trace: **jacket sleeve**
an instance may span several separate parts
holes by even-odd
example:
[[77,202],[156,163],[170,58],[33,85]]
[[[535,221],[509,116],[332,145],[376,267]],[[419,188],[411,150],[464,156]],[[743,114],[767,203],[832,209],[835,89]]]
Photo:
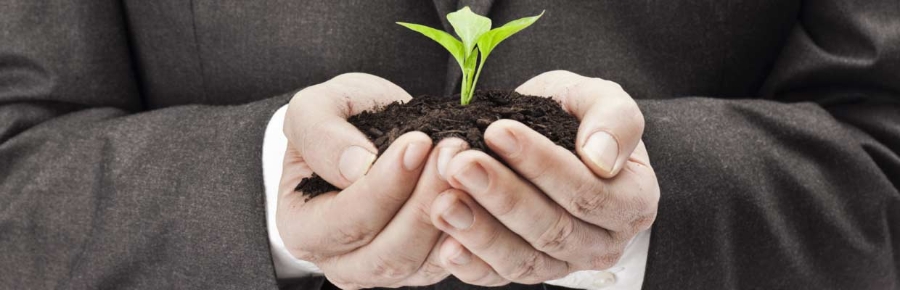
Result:
[[849,1],[804,1],[802,12],[760,93],[766,100],[720,100],[700,97],[671,100],[639,101],[647,121],[645,140],[662,189],[658,218],[654,226],[644,287],[648,289],[728,289],[748,287],[756,289],[900,289],[900,192],[900,7],[895,0]]
[[78,1],[0,0],[0,274],[0,289],[48,289],[171,288],[256,289],[277,287],[267,241],[260,154],[265,125],[272,112],[287,101],[287,96],[236,106],[182,106],[144,112],[129,55],[126,30],[119,1]]

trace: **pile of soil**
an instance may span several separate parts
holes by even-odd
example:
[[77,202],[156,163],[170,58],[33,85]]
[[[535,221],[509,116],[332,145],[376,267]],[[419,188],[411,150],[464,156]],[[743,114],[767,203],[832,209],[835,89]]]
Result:
[[[374,143],[379,155],[386,150],[393,141],[405,133],[412,131],[420,131],[430,136],[436,145],[442,138],[457,137],[467,141],[472,149],[484,151],[492,156],[497,157],[485,144],[483,134],[487,127],[493,122],[500,119],[511,119],[521,122],[559,145],[575,153],[575,139],[579,123],[577,119],[563,110],[557,102],[549,98],[521,95],[513,91],[504,91],[490,90],[476,92],[473,102],[466,106],[460,105],[458,98],[445,98],[424,95],[417,97],[406,103],[393,103],[373,112],[365,112],[351,117],[347,120],[359,129]],[[315,174],[311,177],[303,179],[294,190],[303,192],[307,199],[339,189]]]

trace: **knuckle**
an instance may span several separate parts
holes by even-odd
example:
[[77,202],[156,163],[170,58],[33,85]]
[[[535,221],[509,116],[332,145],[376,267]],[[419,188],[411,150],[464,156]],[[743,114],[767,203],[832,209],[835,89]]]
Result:
[[400,191],[387,189],[380,190],[374,190],[373,194],[373,198],[376,203],[384,205],[400,205],[404,204],[408,200],[409,196]]
[[565,249],[565,246],[574,231],[574,222],[565,213],[561,213],[552,227],[548,229],[537,239],[533,245],[537,249],[546,253],[552,253],[559,252]]
[[375,190],[371,192],[373,201],[378,204],[385,206],[397,207],[405,203],[409,198],[409,194],[400,191],[385,189],[380,190]]
[[565,268],[561,268],[558,270],[554,272],[550,272],[546,275],[543,277],[543,281],[562,279],[574,271],[573,265],[567,262]]
[[415,273],[418,269],[419,263],[411,259],[404,257],[401,255],[397,255],[391,258],[387,258],[380,256],[377,257],[370,273],[374,279],[372,281],[386,280],[391,282],[398,281]]
[[422,202],[414,202],[410,205],[415,213],[414,216],[416,224],[417,223],[425,225],[433,225],[431,218],[431,209],[430,204],[426,204]]
[[644,194],[635,197],[633,202],[635,210],[635,214],[627,221],[632,234],[650,228],[655,220],[657,212],[659,196],[658,192],[652,192],[649,194]]
[[632,223],[632,232],[636,233],[650,228],[654,222],[656,217],[655,212],[650,214],[643,214],[638,216]]
[[337,244],[349,246],[355,248],[365,245],[374,238],[375,234],[374,232],[369,230],[361,225],[357,224],[355,225],[347,225],[339,227],[337,229],[335,237],[335,241]]
[[488,250],[494,249],[494,247],[500,239],[500,235],[499,231],[491,230],[486,233],[484,238],[476,239],[477,242],[474,243],[472,249],[477,251]]
[[450,274],[439,264],[430,260],[423,264],[423,265],[419,270],[425,278],[427,284],[438,282]]
[[569,207],[573,214],[580,217],[592,217],[602,210],[609,196],[608,187],[602,183],[586,182],[580,184],[575,191]]
[[[523,178],[527,180],[534,181],[537,183],[545,179],[553,179],[553,177],[549,175],[554,172],[559,172],[555,166],[551,164],[544,164],[541,162],[529,167],[528,170],[523,170],[519,173]],[[524,158],[524,160],[529,161],[538,161],[531,158]],[[530,155],[531,154],[524,154],[523,157]]]
[[542,272],[542,269],[537,269],[542,261],[542,257],[538,252],[533,252],[528,255],[512,268],[507,269],[505,274],[500,275],[511,281],[528,284],[544,282],[536,275]]
[[496,195],[495,202],[491,204],[491,206],[498,217],[507,216],[517,209],[518,205],[521,201],[521,196],[514,194],[505,194],[509,191],[504,191]]
[[615,247],[608,250],[599,253],[593,257],[591,262],[592,270],[603,270],[608,269],[612,267],[616,264],[623,254],[623,250],[619,247]]
[[653,207],[652,202],[649,197],[641,196],[633,196],[632,199],[631,206],[636,213],[634,219],[637,219],[644,215]]

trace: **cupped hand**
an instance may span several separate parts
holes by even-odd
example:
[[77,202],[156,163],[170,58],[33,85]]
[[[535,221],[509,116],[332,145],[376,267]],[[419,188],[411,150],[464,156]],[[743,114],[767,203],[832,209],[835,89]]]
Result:
[[[384,79],[366,74],[352,73],[338,76],[324,83],[309,87],[296,94],[290,103],[285,117],[284,132],[289,142],[284,161],[284,169],[279,188],[276,224],[288,250],[294,257],[315,263],[331,282],[344,289],[428,285],[438,282],[450,274],[440,266],[436,249],[443,234],[433,226],[428,212],[435,195],[451,187],[440,179],[437,168],[439,150],[459,151],[465,147],[461,140],[442,141],[433,151],[431,139],[422,133],[414,132],[401,136],[376,160],[376,148],[367,138],[346,120],[349,116],[395,101],[407,101],[412,98],[399,87]],[[323,194],[309,200],[294,188],[303,178],[310,177],[314,172],[343,191]]]
[[467,151],[456,154],[438,170],[453,188],[442,193],[435,199],[431,209],[432,223],[449,235],[439,247],[440,259],[450,273],[467,283],[488,286],[497,286],[512,282],[532,284],[560,278],[577,270],[600,270],[612,267],[621,257],[626,246],[637,233],[650,227],[656,216],[659,193],[658,183],[641,138],[644,125],[643,116],[633,99],[616,83],[596,78],[589,78],[565,71],[553,71],[536,76],[516,89],[521,94],[552,97],[567,111],[580,120],[576,144],[578,157],[522,124],[511,120],[497,121],[486,129],[485,138],[487,145],[505,161],[508,167],[482,152]]

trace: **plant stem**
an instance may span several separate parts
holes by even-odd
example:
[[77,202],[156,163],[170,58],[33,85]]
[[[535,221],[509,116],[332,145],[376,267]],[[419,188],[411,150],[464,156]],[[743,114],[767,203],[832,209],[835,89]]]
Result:
[[473,84],[474,75],[474,71],[469,71],[467,78],[468,76],[467,83],[468,83],[467,88],[470,91],[467,91],[466,98],[466,105],[470,104],[473,98],[473,94],[471,93],[473,89],[474,83]]
[[483,54],[479,55],[481,56],[480,60],[477,66],[478,66],[477,70],[474,76],[474,80],[472,81],[472,85],[471,85],[469,94],[470,102],[474,94],[475,87],[480,76],[481,71],[483,67],[483,65],[487,57]]
[[461,89],[460,98],[461,96],[461,105],[468,105],[471,101],[473,97],[472,95],[473,87],[474,68],[472,69],[463,69]]
[[468,76],[465,69],[463,69],[462,72],[461,88],[460,97],[460,102],[462,106],[468,105],[467,97],[468,89],[468,84],[467,80]]

